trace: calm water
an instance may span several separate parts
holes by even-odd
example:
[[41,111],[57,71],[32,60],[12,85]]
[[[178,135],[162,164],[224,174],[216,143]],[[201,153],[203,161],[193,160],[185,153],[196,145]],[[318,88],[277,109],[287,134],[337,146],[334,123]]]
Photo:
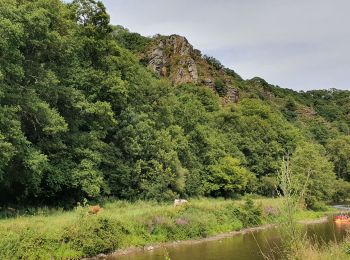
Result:
[[[212,241],[208,241],[192,244],[188,244],[167,246],[166,249],[171,259],[172,260],[215,260],[213,259],[228,260],[240,259],[247,260],[256,260],[264,259],[262,253],[268,256],[272,259],[283,259],[279,251],[280,241],[277,228],[256,231],[220,240]],[[326,243],[332,241],[341,241],[344,237],[348,229],[350,230],[350,224],[335,224],[333,221],[333,216],[330,216],[327,223],[311,224],[305,226],[308,235],[316,243]],[[165,260],[165,249],[156,249],[152,251],[140,252],[124,256],[113,257],[107,258],[111,260]]]

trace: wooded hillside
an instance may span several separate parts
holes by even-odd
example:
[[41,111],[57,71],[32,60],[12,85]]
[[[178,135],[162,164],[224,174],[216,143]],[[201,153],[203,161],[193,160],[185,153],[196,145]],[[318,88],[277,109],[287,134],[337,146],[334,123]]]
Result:
[[[202,55],[199,51],[182,49],[186,60],[181,64],[182,55],[176,57],[180,60],[173,60],[171,53],[167,53],[161,63],[151,63],[166,69],[155,70],[150,67],[150,58],[161,57],[152,55],[162,39],[167,43],[168,36],[148,38],[129,32],[123,28],[110,25],[109,16],[102,3],[91,0],[76,0],[69,4],[56,0],[0,0],[0,204],[45,204],[71,206],[84,198],[93,199],[111,196],[122,199],[146,199],[167,200],[180,197],[198,196],[235,197],[245,193],[273,195],[276,189],[278,172],[283,158],[290,158],[294,172],[302,180],[311,171],[307,201],[308,207],[317,207],[320,200],[341,199],[348,196],[350,176],[350,91],[326,90],[298,92],[271,85],[259,78],[244,80],[235,72],[222,66],[216,59]],[[182,75],[190,81],[176,80],[178,68],[183,70]],[[172,50],[164,48],[164,53]]]

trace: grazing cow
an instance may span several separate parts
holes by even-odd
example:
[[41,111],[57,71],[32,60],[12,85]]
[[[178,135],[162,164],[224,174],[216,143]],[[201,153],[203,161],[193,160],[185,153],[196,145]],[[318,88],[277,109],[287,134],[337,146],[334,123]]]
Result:
[[176,206],[180,206],[184,204],[188,203],[188,201],[184,199],[176,199],[175,198],[174,203],[175,208]]
[[102,207],[101,209],[100,205],[94,205],[96,206],[91,206],[88,211],[89,214],[98,214],[101,210],[102,212]]

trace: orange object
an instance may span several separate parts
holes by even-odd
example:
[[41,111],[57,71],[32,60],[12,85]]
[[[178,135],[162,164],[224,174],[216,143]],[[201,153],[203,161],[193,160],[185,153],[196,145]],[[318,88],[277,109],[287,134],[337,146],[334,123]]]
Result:
[[349,216],[345,215],[339,215],[335,217],[334,221],[337,223],[339,223],[350,222],[350,220]]
[[101,205],[94,205],[96,206],[91,206],[88,211],[89,214],[97,214],[103,209],[99,206]]

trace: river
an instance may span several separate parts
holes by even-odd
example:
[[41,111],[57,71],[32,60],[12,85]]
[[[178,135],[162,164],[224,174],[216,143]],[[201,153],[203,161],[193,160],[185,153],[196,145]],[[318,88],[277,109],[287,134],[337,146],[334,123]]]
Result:
[[[236,235],[218,240],[208,241],[204,241],[193,243],[178,243],[168,244],[163,248],[158,248],[148,251],[141,251],[121,256],[110,256],[107,260],[164,260],[166,253],[173,260],[213,260],[217,259],[224,260],[242,259],[247,260],[257,260],[264,259],[263,254],[271,259],[283,259],[280,250],[280,239],[278,230],[275,226],[267,229],[253,231],[243,234]],[[309,224],[305,225],[305,230],[308,237],[312,239],[315,243],[327,243],[331,241],[341,241],[347,233],[347,229],[350,229],[350,224],[336,224],[333,220],[333,216],[329,216],[326,222]]]

